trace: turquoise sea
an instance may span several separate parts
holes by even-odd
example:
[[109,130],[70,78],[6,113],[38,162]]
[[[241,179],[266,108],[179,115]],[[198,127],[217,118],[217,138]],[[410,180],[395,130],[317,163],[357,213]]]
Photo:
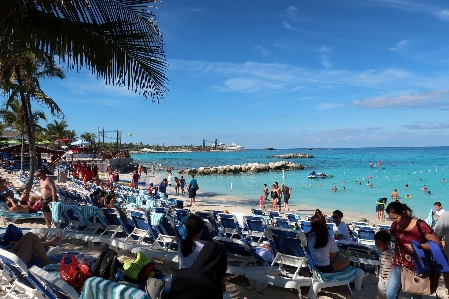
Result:
[[[307,166],[305,170],[285,171],[284,178],[282,172],[250,173],[231,175],[210,175],[197,177],[201,191],[239,196],[257,204],[264,182],[270,187],[274,181],[293,187],[291,202],[316,207],[375,214],[375,201],[381,197],[386,197],[390,200],[390,194],[396,187],[403,202],[408,204],[418,217],[425,218],[435,202],[440,201],[445,209],[449,208],[448,194],[449,183],[442,183],[442,179],[449,180],[449,147],[424,147],[422,148],[355,148],[319,149],[309,150],[301,148],[269,151],[265,150],[247,150],[240,152],[217,152],[150,154],[133,154],[134,160],[148,166],[154,163],[163,169],[172,166],[176,169],[195,168],[202,166],[213,166],[243,164],[252,162],[265,163],[279,160],[267,156],[292,153],[306,153],[313,154],[315,158],[287,160]],[[321,172],[335,176],[327,179],[308,179],[307,175],[312,171]],[[432,192],[431,196],[420,190],[424,184]],[[330,192],[334,183],[338,187],[338,193]],[[365,184],[370,181],[375,187],[371,188]],[[382,163],[381,168],[377,167],[378,159]],[[405,198],[405,194],[412,195],[409,199]],[[375,164],[374,168],[370,168],[370,163]],[[179,176],[175,170],[174,176]],[[361,185],[354,182],[361,181]],[[404,188],[407,183],[409,188]],[[342,190],[343,185],[347,190]]]

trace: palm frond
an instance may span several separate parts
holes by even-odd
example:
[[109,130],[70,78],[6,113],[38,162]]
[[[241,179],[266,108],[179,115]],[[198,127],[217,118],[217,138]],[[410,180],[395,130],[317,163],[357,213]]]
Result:
[[70,67],[78,69],[86,67],[99,77],[103,78],[107,84],[124,86],[156,101],[161,100],[167,90],[165,73],[167,68],[164,50],[163,37],[155,21],[155,17],[152,11],[155,0],[68,0],[64,1],[56,0],[3,0],[0,12],[0,55],[7,55],[13,51],[20,51],[28,48],[41,50],[50,55],[56,55]]

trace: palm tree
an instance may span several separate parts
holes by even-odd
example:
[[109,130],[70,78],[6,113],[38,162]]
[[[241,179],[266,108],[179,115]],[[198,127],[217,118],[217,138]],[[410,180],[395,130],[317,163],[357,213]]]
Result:
[[65,137],[71,139],[73,141],[75,141],[77,139],[77,135],[75,130],[66,130],[65,133]]
[[[21,135],[21,146],[22,144],[21,153],[21,170],[24,170],[24,163],[25,149],[24,145],[25,141],[25,135],[27,131],[27,128],[24,117],[24,112],[21,105],[20,100],[14,99],[8,103],[10,104],[3,110],[0,110],[0,114],[5,122],[7,126],[18,131]],[[42,128],[39,124],[40,119],[47,120],[46,116],[44,112],[39,110],[32,111],[32,124],[35,130],[42,130]]]
[[55,119],[53,123],[48,123],[47,125],[47,129],[48,135],[52,141],[54,141],[58,140],[59,146],[60,148],[61,144],[61,139],[65,138],[67,133],[67,128],[68,126],[66,121],[62,120],[59,122]]
[[6,102],[6,106],[10,106],[16,96],[20,98],[23,111],[23,115],[26,126],[29,143],[30,169],[30,174],[26,182],[19,188],[19,192],[25,189],[29,191],[32,187],[34,176],[37,166],[36,153],[34,135],[34,128],[32,124],[33,116],[31,108],[31,100],[35,101],[39,104],[48,108],[53,116],[64,116],[62,111],[56,103],[42,91],[39,80],[41,79],[57,77],[64,78],[64,73],[55,63],[53,57],[41,52],[27,52],[25,53],[17,53],[8,59],[2,60],[0,55],[0,89],[3,89],[9,96]]
[[[2,7],[0,11],[0,61],[13,60],[16,55],[30,50],[34,52],[42,51],[53,57],[58,56],[69,67],[77,70],[82,67],[86,67],[99,77],[103,78],[107,84],[124,86],[131,90],[141,93],[146,97],[159,102],[167,91],[165,74],[167,67],[164,50],[164,44],[162,34],[156,23],[155,16],[150,10],[156,6],[150,6],[149,2],[156,3],[160,0],[71,0],[67,1],[53,0],[1,0]],[[15,61],[13,65],[19,62]]]
[[[159,102],[167,91],[165,74],[167,67],[163,45],[162,35],[155,22],[155,17],[150,10],[149,2],[155,2],[159,0],[71,0],[67,1],[53,0],[3,0],[0,12],[0,88],[12,95],[14,89],[8,84],[11,80],[22,89],[16,89],[15,94],[20,94],[28,130],[31,164],[29,177],[24,186],[30,191],[34,173],[36,168],[34,131],[31,125],[32,116],[30,98],[51,100],[41,103],[50,108],[52,113],[62,113],[58,106],[38,88],[41,95],[30,93],[31,86],[39,86],[33,79],[40,79],[29,72],[22,74],[19,70],[26,69],[29,52],[41,56],[42,52],[46,54],[48,66],[54,66],[53,57],[58,56],[61,61],[67,60],[67,67],[75,69],[86,67],[108,84],[124,86],[147,97]],[[59,76],[50,72],[46,76]]]
[[91,143],[92,146],[95,142],[96,135],[95,133],[91,133],[85,132],[80,135],[80,137],[81,139],[86,141],[90,143]]

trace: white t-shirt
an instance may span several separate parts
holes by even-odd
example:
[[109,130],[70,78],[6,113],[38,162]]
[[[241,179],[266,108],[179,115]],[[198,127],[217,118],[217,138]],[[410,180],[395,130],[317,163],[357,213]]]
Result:
[[334,225],[333,230],[335,234],[336,232],[340,235],[342,235],[343,236],[339,239],[345,241],[350,241],[349,232],[347,227],[345,223],[341,222],[340,223],[338,226],[334,223]]
[[334,238],[333,237],[329,235],[327,246],[319,248],[318,249],[314,248],[316,240],[316,238],[315,233],[311,233],[307,239],[307,243],[310,251],[313,262],[316,266],[325,266],[330,265],[330,253],[338,252],[338,248]]
[[181,243],[178,247],[178,257],[179,269],[186,268],[190,268],[194,262],[197,258],[200,252],[204,245],[204,244],[201,243],[197,241],[195,241],[196,246],[195,247],[192,253],[186,257],[183,256],[181,252]]
[[439,211],[434,212],[436,213],[436,215],[440,216],[444,213],[447,212],[443,209],[442,209]]

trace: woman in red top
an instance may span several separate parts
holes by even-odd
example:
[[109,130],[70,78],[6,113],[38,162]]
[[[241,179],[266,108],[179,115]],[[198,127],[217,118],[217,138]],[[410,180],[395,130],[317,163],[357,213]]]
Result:
[[[422,233],[419,230],[417,226],[418,218],[412,218],[408,206],[399,202],[392,202],[387,207],[386,211],[393,222],[391,226],[391,235],[396,237],[396,242],[393,261],[393,267],[391,271],[389,279],[386,286],[386,299],[397,299],[398,295],[401,290],[401,268],[406,268],[416,273],[413,257],[412,256],[413,250],[411,246],[411,241],[414,240],[420,242],[424,250],[430,250],[429,245],[424,243],[428,241],[433,241],[441,246],[441,242],[430,226],[425,221],[420,221],[419,223]],[[413,295],[413,299],[419,299],[422,295]]]

